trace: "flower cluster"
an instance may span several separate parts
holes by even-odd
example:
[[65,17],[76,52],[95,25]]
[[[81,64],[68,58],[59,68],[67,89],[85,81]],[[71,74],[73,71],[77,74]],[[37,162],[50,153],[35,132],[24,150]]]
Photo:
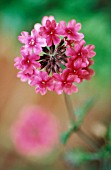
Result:
[[34,25],[34,29],[31,31],[31,35],[27,32],[23,31],[19,37],[18,36],[19,41],[23,44],[20,51],[22,57],[15,57],[15,67],[20,70],[18,73],[18,77],[23,81],[28,81],[28,85],[35,86],[36,93],[41,93],[42,95],[46,94],[47,90],[57,92],[57,94],[61,94],[63,91],[68,94],[70,94],[73,92],[77,92],[78,88],[76,87],[75,83],[80,83],[84,80],[89,80],[94,73],[93,69],[89,67],[95,63],[92,59],[95,55],[94,49],[94,45],[84,45],[87,43],[83,39],[84,35],[78,31],[81,29],[81,24],[73,20],[69,21],[67,26],[65,21],[61,21],[57,24],[53,16],[45,16],[42,20],[42,25],[38,23]]
[[27,107],[26,107],[21,110],[19,118],[14,123],[11,128],[11,137],[16,149],[20,154],[27,155],[35,156],[35,155],[39,157],[45,156],[49,153],[52,152],[59,143],[59,124],[55,116],[48,111],[45,111],[43,108],[35,106],[29,106]]

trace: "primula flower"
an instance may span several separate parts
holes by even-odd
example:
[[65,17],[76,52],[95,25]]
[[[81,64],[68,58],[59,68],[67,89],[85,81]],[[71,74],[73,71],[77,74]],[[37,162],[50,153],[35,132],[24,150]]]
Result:
[[70,94],[73,92],[77,92],[78,91],[77,87],[72,83],[75,82],[79,82],[79,78],[78,77],[73,75],[74,74],[71,74],[69,69],[66,69],[60,74],[55,73],[54,75],[54,79],[58,81],[56,81],[57,84],[55,86],[55,91],[59,94],[61,94],[63,91],[63,89],[65,93]]
[[[41,24],[37,23],[34,25],[34,29],[31,31],[31,35],[27,32],[21,32],[22,36],[19,36],[19,41],[25,45],[21,47],[20,53],[21,51],[22,58],[18,57],[15,60],[15,67],[20,70],[17,76],[23,81],[28,81],[29,85],[35,86],[36,92],[42,94],[42,95],[46,94],[47,90],[57,92],[57,94],[61,94],[63,91],[68,94],[70,94],[73,92],[77,92],[77,88],[75,83],[80,83],[84,80],[89,80],[94,74],[94,70],[90,66],[94,64],[93,58],[96,54],[94,51],[95,46],[90,44],[87,45],[83,38],[84,38],[83,33],[78,33],[81,28],[81,24],[76,22],[76,20],[69,21],[67,26],[66,21],[60,21],[58,24],[53,16],[44,16]],[[66,74],[67,72],[67,76],[65,76]],[[66,82],[65,84],[62,82]]]
[[52,77],[48,76],[47,72],[40,71],[42,72],[37,72],[36,75],[33,76],[31,80],[30,85],[35,86],[36,86],[36,93],[41,93],[42,95],[46,94],[48,88],[49,91],[53,91],[54,87],[54,85],[53,81],[54,81]]
[[41,66],[39,62],[36,61],[41,58],[39,57],[41,56],[39,56],[34,53],[30,54],[31,53],[24,54],[26,53],[22,53],[22,58],[18,57],[16,57],[14,61],[15,61],[15,62],[14,66],[18,69],[27,71],[25,70],[27,70],[28,73],[32,72],[34,68],[40,68],[40,66]]
[[55,44],[53,45],[59,44],[60,40],[60,39],[57,34],[58,34],[57,31],[57,25],[55,19],[54,21],[54,17],[46,17],[44,18],[43,18],[42,22],[44,26],[40,27],[40,35],[45,38],[46,38],[47,45],[50,46],[53,44]]
[[56,148],[59,142],[59,125],[54,115],[47,111],[39,107],[35,106],[30,106],[23,108],[21,112],[19,117],[12,126],[11,129],[11,137],[16,149],[20,154],[34,156],[39,156],[37,157],[45,156],[49,153],[54,150],[55,146]]
[[64,36],[68,38],[68,40],[80,41],[80,40],[84,38],[84,35],[82,33],[78,33],[78,32],[81,28],[81,24],[80,23],[76,23],[76,21],[75,20],[71,20],[68,24],[68,26],[66,26],[66,22],[65,21],[61,21],[58,25],[58,32],[59,34]]
[[21,51],[29,51],[33,50],[35,52],[33,53],[40,54],[38,53],[42,52],[42,47],[46,46],[46,40],[42,37],[41,37],[37,31],[38,30],[33,29],[31,32],[31,35],[29,35],[29,33],[24,31],[24,32],[21,33],[21,36],[18,36],[18,40],[22,43],[26,45],[22,46]]

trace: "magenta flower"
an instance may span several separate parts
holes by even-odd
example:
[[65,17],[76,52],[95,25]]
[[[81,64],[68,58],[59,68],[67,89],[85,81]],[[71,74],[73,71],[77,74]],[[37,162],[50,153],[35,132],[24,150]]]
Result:
[[36,61],[40,59],[40,56],[36,55],[33,53],[32,54],[28,53],[27,54],[23,53],[22,54],[22,58],[18,57],[16,57],[14,61],[15,61],[15,62],[14,66],[18,69],[23,70],[27,70],[28,73],[32,72],[34,68],[40,68],[40,66],[41,66],[39,62]]
[[44,26],[40,27],[40,33],[39,33],[42,37],[46,38],[47,45],[50,46],[53,44],[55,45],[59,43],[60,41],[60,39],[58,35],[57,34],[57,25],[55,19],[54,21],[54,17],[44,17],[42,20],[42,22]]
[[22,46],[21,51],[32,51],[33,49],[34,53],[39,54],[41,51],[42,53],[42,47],[46,46],[46,40],[42,37],[40,36],[36,29],[34,29],[31,31],[31,35],[30,36],[28,32],[22,32],[21,35],[22,36],[18,36],[18,40],[22,43],[26,45]]
[[48,76],[47,72],[46,72],[40,71],[42,72],[37,72],[36,75],[35,75],[31,78],[30,85],[37,87],[36,88],[36,93],[41,93],[41,95],[42,95],[46,94],[47,90],[52,91],[53,91],[54,87],[54,82],[53,84],[54,81],[52,77]]
[[41,58],[40,57],[40,56],[37,55],[33,53],[31,55],[29,52],[25,54],[26,53],[22,52],[22,58],[18,57],[16,57],[14,61],[15,61],[15,62],[14,66],[21,71],[18,72],[18,73],[17,77],[21,78],[21,82],[22,80],[23,82],[29,80],[32,75],[34,75],[34,72],[35,74],[37,68],[41,68],[39,67],[41,66],[39,62],[36,61]]
[[23,82],[29,81],[27,82],[30,83],[30,79],[32,79],[32,77],[36,74],[36,70],[31,71],[33,72],[28,73],[27,70],[20,70],[17,75],[17,77],[21,79],[22,83]]
[[26,107],[21,111],[20,116],[16,122],[12,125],[11,130],[11,137],[16,149],[19,153],[27,156],[28,155],[41,157],[42,156],[47,156],[47,154],[54,150],[55,146],[56,148],[59,142],[59,128],[58,123],[54,115],[47,111],[39,107],[35,106],[29,106],[31,107]]
[[84,35],[82,33],[78,33],[78,32],[81,28],[81,24],[80,23],[76,23],[76,21],[75,20],[71,20],[68,24],[68,26],[66,26],[66,22],[65,21],[61,21],[58,25],[58,32],[59,34],[64,36],[68,38],[68,40],[80,41],[80,40],[84,38]]
[[30,36],[28,32],[21,32],[22,36],[19,36],[19,41],[25,44],[21,49],[22,58],[18,57],[15,60],[15,67],[21,71],[18,74],[22,81],[28,81],[29,85],[35,86],[36,93],[41,93],[42,95],[46,94],[47,90],[54,91],[58,94],[60,94],[64,91],[65,93],[70,94],[73,92],[77,92],[77,88],[75,83],[80,83],[84,80],[89,80],[94,75],[94,71],[89,67],[94,64],[93,58],[96,54],[94,51],[95,45],[87,45],[83,38],[85,38],[83,34],[78,32],[81,28],[81,24],[76,22],[75,20],[71,20],[67,26],[65,21],[61,21],[57,23],[53,16],[45,16],[42,20],[42,24],[36,23],[32,31]]
[[71,74],[69,69],[65,69],[61,74],[57,74],[57,73],[54,74],[54,78],[56,81],[55,87],[55,91],[59,94],[62,94],[63,91],[68,94],[70,95],[72,92],[77,92],[78,90],[78,89],[74,84],[74,82],[78,82],[79,84],[79,80],[80,81],[78,77],[73,75],[74,74]]

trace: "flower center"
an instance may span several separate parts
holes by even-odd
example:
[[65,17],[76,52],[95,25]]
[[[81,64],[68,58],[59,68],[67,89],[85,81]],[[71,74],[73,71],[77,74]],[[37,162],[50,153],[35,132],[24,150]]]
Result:
[[29,59],[30,58],[25,57],[27,58],[23,60],[22,63],[24,65],[30,66],[31,62]]
[[34,39],[31,39],[29,43],[29,45],[33,46],[35,43]]
[[45,82],[43,81],[40,83],[45,84]]
[[53,33],[51,30],[50,34],[52,35]]
[[80,52],[76,55],[81,56],[81,52]]
[[30,60],[27,60],[28,65],[30,62]]
[[66,31],[68,34],[72,34],[72,31],[70,29],[66,29]]
[[56,46],[53,44],[51,47],[47,48],[49,47],[44,47],[42,48],[44,53],[41,57],[40,55],[40,59],[37,61],[40,62],[41,66],[41,69],[44,69],[48,74],[53,73],[51,74],[55,73],[59,73],[63,71],[62,70],[67,66],[65,66],[67,62],[67,58],[69,58],[65,55],[66,49],[66,48],[64,40],[62,39],[60,43]]

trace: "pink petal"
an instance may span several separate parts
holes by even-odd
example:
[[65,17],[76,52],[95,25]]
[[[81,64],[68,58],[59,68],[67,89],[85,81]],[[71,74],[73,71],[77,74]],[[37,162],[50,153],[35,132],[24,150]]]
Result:
[[50,21],[55,20],[54,16],[49,16],[48,18]]
[[63,90],[61,83],[57,83],[55,87],[55,90],[58,95],[62,94]]
[[35,91],[36,89],[36,93],[41,93],[41,95],[45,95],[47,93],[47,89],[46,88],[42,88],[36,87]]
[[56,30],[59,35],[64,35],[65,33],[66,26],[66,22],[64,21],[60,21],[60,23],[58,25]]
[[74,75],[70,75],[67,77],[67,81],[71,83],[74,82],[74,78],[75,79]]
[[73,84],[71,88],[72,91],[76,93],[77,91],[78,93],[78,88]]
[[51,25],[52,23],[52,28],[56,29],[54,28],[56,28],[56,24],[55,20],[52,20],[52,21]]
[[70,27],[74,27],[76,23],[76,21],[74,20],[72,20],[68,22],[68,29]]
[[66,55],[69,56],[76,56],[76,53],[73,48],[70,47],[66,49]]
[[21,43],[26,44],[28,40],[29,34],[28,32],[23,31],[22,33],[21,31],[21,36],[18,36],[18,39]]
[[73,85],[69,88],[64,88],[65,94],[66,92],[69,96],[72,92],[76,92],[74,93],[78,92],[78,88],[74,85]]
[[75,26],[75,31],[79,31],[81,28],[81,24],[79,23],[78,22]]
[[34,29],[38,32],[40,30],[41,24],[38,23],[34,25]]
[[52,44],[52,37],[50,36],[48,36],[46,40],[48,46],[51,46]]
[[35,54],[40,54],[41,51],[42,53],[42,48],[39,46],[37,46],[33,48]]
[[61,81],[61,78],[59,74],[58,73],[54,73],[53,76],[53,78],[59,81]]
[[79,69],[80,68],[82,63],[82,59],[80,57],[79,59],[75,60],[74,64],[74,68],[77,69]]
[[58,36],[54,35],[52,36],[54,37],[52,37],[54,45],[61,43],[60,42],[60,38]]
[[48,16],[44,16],[42,20],[42,25],[45,26],[46,25],[46,21],[49,20],[51,21],[55,19],[54,18],[53,16],[49,16],[48,18]]
[[46,39],[44,38],[38,37],[37,40],[38,45],[42,46],[40,47],[44,47],[48,44],[46,44]]

